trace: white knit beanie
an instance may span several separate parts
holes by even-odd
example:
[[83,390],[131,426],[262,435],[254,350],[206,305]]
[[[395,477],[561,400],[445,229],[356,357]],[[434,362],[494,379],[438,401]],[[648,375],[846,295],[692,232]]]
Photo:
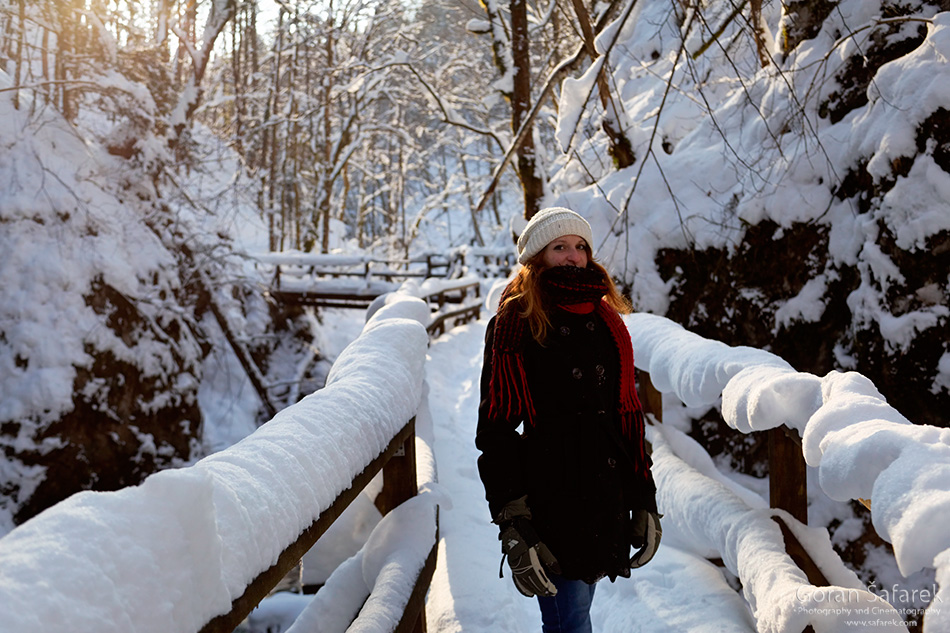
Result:
[[581,216],[575,212],[563,207],[551,207],[539,211],[530,220],[522,232],[517,243],[519,263],[525,264],[533,257],[540,252],[553,240],[568,235],[578,235],[586,241],[589,248],[593,246],[592,232],[590,224]]

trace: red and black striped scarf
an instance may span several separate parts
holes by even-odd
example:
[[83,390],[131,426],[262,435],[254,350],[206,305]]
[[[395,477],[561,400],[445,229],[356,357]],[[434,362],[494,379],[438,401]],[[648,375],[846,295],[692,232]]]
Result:
[[[608,288],[600,272],[595,269],[563,266],[549,268],[540,274],[541,287],[549,304],[576,313],[596,312],[607,326],[619,353],[620,365],[619,393],[617,401],[622,434],[632,442],[636,454],[630,457],[639,462],[635,468],[646,476],[646,456],[644,436],[644,419],[635,384],[633,351],[630,335],[618,312],[603,299]],[[511,291],[510,284],[500,298],[500,309],[496,317],[492,355],[489,416],[523,420],[533,426],[535,422],[535,410],[524,371],[523,354],[526,342],[531,335],[527,322],[522,316],[516,302],[505,303]]]

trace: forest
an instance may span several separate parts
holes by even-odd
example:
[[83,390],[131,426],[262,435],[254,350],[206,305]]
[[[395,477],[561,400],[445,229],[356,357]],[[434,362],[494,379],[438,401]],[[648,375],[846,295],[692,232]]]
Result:
[[[507,248],[526,218],[547,205],[571,206],[586,216],[602,239],[595,251],[639,311],[663,315],[712,340],[770,350],[804,373],[856,370],[869,377],[893,406],[913,422],[947,427],[950,404],[950,68],[950,1],[878,0],[482,0],[0,0],[0,326],[0,535],[80,489],[111,490],[138,483],[151,472],[191,463],[215,450],[205,403],[213,397],[210,367],[232,352],[247,355],[269,389],[241,404],[256,423],[319,386],[328,369],[323,314],[271,302],[255,266],[253,252],[364,253],[395,260],[480,246]],[[730,467],[762,477],[766,449],[730,431],[713,408],[693,421],[693,435]],[[863,540],[841,542],[860,566]]]

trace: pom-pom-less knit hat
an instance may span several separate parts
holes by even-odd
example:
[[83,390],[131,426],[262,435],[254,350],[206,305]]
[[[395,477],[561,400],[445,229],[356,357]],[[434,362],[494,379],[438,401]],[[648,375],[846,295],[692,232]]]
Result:
[[587,220],[575,212],[563,207],[552,207],[541,210],[532,217],[522,232],[517,243],[519,263],[524,265],[533,257],[544,249],[552,240],[569,235],[577,235],[583,238],[591,249],[593,240],[591,227]]

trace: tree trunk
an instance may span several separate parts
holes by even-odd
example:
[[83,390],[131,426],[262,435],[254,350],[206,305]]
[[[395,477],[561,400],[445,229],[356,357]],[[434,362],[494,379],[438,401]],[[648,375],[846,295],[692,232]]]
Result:
[[[512,130],[516,134],[531,107],[531,96],[530,57],[526,0],[511,0],[510,5],[512,30],[511,45],[513,64],[513,90],[511,99],[512,119]],[[539,177],[533,132],[525,135],[518,153],[518,171],[524,194],[524,217],[529,220],[539,209],[544,190],[544,183]]]
[[[284,154],[280,173],[282,194],[285,200],[286,212],[291,219],[290,223],[292,235],[290,241],[298,251],[303,247],[298,189],[299,184],[300,142],[301,133],[298,116],[299,110],[295,87],[298,81],[298,74],[301,63],[300,54],[300,38],[296,37],[287,75],[288,116]],[[300,22],[299,9],[296,5],[293,20],[294,31],[298,31]]]
[[78,100],[74,89],[70,88],[69,81],[75,69],[72,65],[77,53],[78,41],[78,9],[75,0],[71,0],[67,2],[57,3],[59,32],[57,45],[58,53],[56,57],[55,78],[59,83],[60,87],[57,101],[64,118],[72,123],[78,114]]
[[[25,27],[26,23],[25,14],[25,0],[19,0],[18,5],[18,27],[16,30],[15,74],[14,81],[14,86],[19,86],[21,82],[23,63],[23,46],[25,35]],[[14,109],[19,109],[19,89],[13,94],[13,105]],[[43,54],[43,61],[44,79],[47,79],[47,56]],[[48,39],[48,31],[44,28],[44,50],[48,50],[46,46]]]
[[277,37],[274,47],[274,69],[264,122],[264,141],[262,149],[262,166],[266,166],[268,183],[267,189],[268,195],[268,203],[267,210],[275,219],[278,234],[275,240],[279,250],[284,250],[286,235],[286,217],[281,213],[279,217],[281,222],[276,222],[277,214],[277,155],[278,137],[277,122],[271,120],[277,118],[279,110],[280,80],[285,11],[281,9],[278,14]]
[[[191,69],[185,90],[181,93],[179,105],[174,111],[184,113],[181,121],[171,127],[167,138],[168,146],[173,150],[177,149],[183,133],[190,122],[201,101],[201,88],[205,73],[214,48],[214,43],[227,24],[235,16],[236,6],[234,1],[221,3],[217,2],[213,4],[202,33],[202,46],[197,46],[197,37],[193,35],[196,28],[193,23],[196,18],[196,7],[191,7],[188,11],[191,20],[190,27],[192,40],[189,47],[193,52],[191,59]],[[183,50],[187,47],[183,42],[178,50]]]
[[770,62],[770,58],[766,44],[762,21],[762,0],[751,0],[750,5],[750,20],[757,51],[761,66],[764,68],[768,66]]
[[[607,66],[606,59],[596,79],[599,96],[605,115],[602,126],[608,138],[609,144],[609,152],[619,170],[632,165],[635,161],[635,155],[630,141],[623,132],[615,100],[611,96],[606,76]],[[591,25],[589,14],[582,0],[572,0],[575,11],[581,28],[586,50],[592,62],[599,56],[594,44],[594,31]]]
[[782,31],[782,51],[785,56],[802,42],[816,36],[820,29],[825,19],[838,4],[836,0],[786,0],[783,4]]
[[240,16],[245,15],[246,8],[235,19],[232,23],[232,49],[231,53],[233,90],[234,98],[233,114],[234,118],[233,130],[234,146],[237,153],[242,156],[245,154],[243,142],[243,122],[245,111],[244,77],[243,67],[244,59],[242,53],[244,39],[244,31],[240,28],[241,24]]
[[331,96],[330,73],[334,63],[332,9],[331,2],[331,19],[328,24],[325,49],[327,74],[324,84],[323,100],[324,114],[324,120],[323,141],[324,145],[323,184],[323,198],[321,206],[322,222],[321,252],[326,254],[329,250],[329,239],[331,212],[332,188],[332,162],[333,158],[332,145],[331,111],[332,105]]

